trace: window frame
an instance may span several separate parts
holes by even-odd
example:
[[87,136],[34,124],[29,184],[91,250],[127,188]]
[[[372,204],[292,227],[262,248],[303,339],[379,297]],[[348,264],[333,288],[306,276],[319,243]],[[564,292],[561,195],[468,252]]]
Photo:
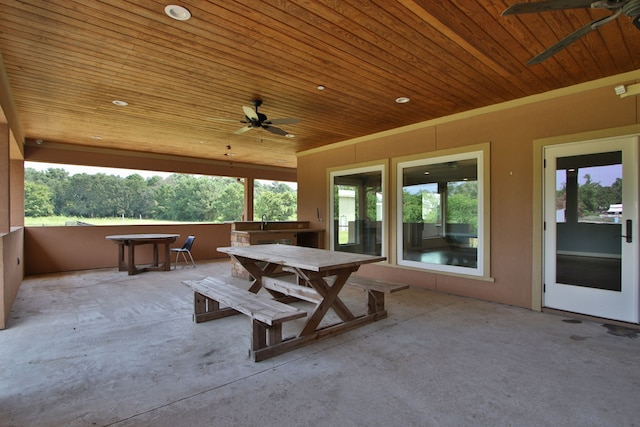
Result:
[[[491,281],[490,272],[490,166],[489,162],[490,152],[490,143],[485,143],[449,150],[442,150],[410,156],[393,159],[393,165],[395,181],[394,186],[394,221],[396,233],[395,246],[395,263],[400,266],[438,273],[482,279]],[[458,160],[467,160],[475,158],[477,162],[478,207],[477,254],[477,264],[475,268],[464,266],[456,266],[421,262],[404,259],[403,252],[404,235],[403,230],[404,225],[403,216],[403,178],[404,170],[416,166],[445,163]]]
[[381,255],[388,258],[389,236],[388,229],[389,231],[389,208],[388,203],[389,197],[387,179],[388,162],[383,162],[378,161],[374,162],[363,163],[327,169],[328,191],[328,198],[327,202],[329,215],[327,219],[329,232],[326,237],[327,241],[327,245],[332,251],[336,251],[334,234],[336,233],[336,228],[334,218],[335,213],[334,204],[334,183],[335,177],[343,176],[356,175],[361,173],[374,172],[379,171],[381,175],[381,183],[382,205],[381,211],[382,215],[381,223]]

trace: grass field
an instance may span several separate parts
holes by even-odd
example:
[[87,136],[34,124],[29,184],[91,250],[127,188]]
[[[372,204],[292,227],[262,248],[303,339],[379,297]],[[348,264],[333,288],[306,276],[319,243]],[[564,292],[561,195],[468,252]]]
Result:
[[184,222],[174,221],[158,220],[114,217],[108,218],[88,218],[57,216],[50,216],[48,217],[25,217],[25,226],[29,227],[44,226],[56,226],[75,225],[77,221],[86,224],[99,226],[118,225],[138,225],[161,224],[179,224]]

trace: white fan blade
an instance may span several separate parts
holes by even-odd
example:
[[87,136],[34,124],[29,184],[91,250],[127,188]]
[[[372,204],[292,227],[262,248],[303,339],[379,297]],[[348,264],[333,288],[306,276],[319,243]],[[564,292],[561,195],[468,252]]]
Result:
[[244,106],[242,107],[246,116],[247,117],[252,120],[259,120],[259,118],[255,110],[250,107]]
[[241,128],[234,132],[236,134],[242,134],[252,129],[252,126],[250,125]]

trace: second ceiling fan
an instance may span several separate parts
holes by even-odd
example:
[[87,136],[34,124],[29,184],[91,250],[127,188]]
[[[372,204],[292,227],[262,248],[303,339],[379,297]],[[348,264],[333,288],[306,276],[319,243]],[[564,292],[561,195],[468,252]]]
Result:
[[521,3],[512,5],[503,12],[502,16],[550,11],[557,10],[588,8],[599,9],[604,9],[613,12],[611,15],[597,19],[585,25],[564,38],[557,43],[531,59],[526,63],[529,65],[540,63],[557,53],[588,33],[616,19],[622,14],[632,19],[634,25],[640,30],[640,0],[603,0],[599,1],[587,0],[547,0],[530,3]]

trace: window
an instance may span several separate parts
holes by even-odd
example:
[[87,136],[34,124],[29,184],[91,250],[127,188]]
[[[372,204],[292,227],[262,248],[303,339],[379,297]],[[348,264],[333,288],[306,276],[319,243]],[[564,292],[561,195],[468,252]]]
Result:
[[487,178],[483,175],[485,168],[483,151],[474,152],[400,162],[397,165],[398,198],[397,205],[398,219],[397,240],[397,264],[452,273],[483,276],[485,261],[485,217],[485,187]]
[[385,190],[384,165],[375,165],[353,169],[330,172],[331,200],[330,204],[332,221],[330,225],[331,245],[332,250],[382,256],[385,252],[384,236],[385,224]]
[[24,186],[25,190],[25,226],[104,225],[121,225],[162,224],[183,222],[196,223],[216,223],[230,221],[239,221],[242,217],[244,202],[244,186],[234,178],[105,168],[25,162]]
[[266,220],[271,221],[295,221],[297,218],[297,183],[293,182],[282,182],[256,179],[254,182],[254,211],[253,220],[256,221]]
[[608,152],[558,158],[556,174],[556,223],[599,223],[604,224],[619,223],[622,217],[622,152]]

